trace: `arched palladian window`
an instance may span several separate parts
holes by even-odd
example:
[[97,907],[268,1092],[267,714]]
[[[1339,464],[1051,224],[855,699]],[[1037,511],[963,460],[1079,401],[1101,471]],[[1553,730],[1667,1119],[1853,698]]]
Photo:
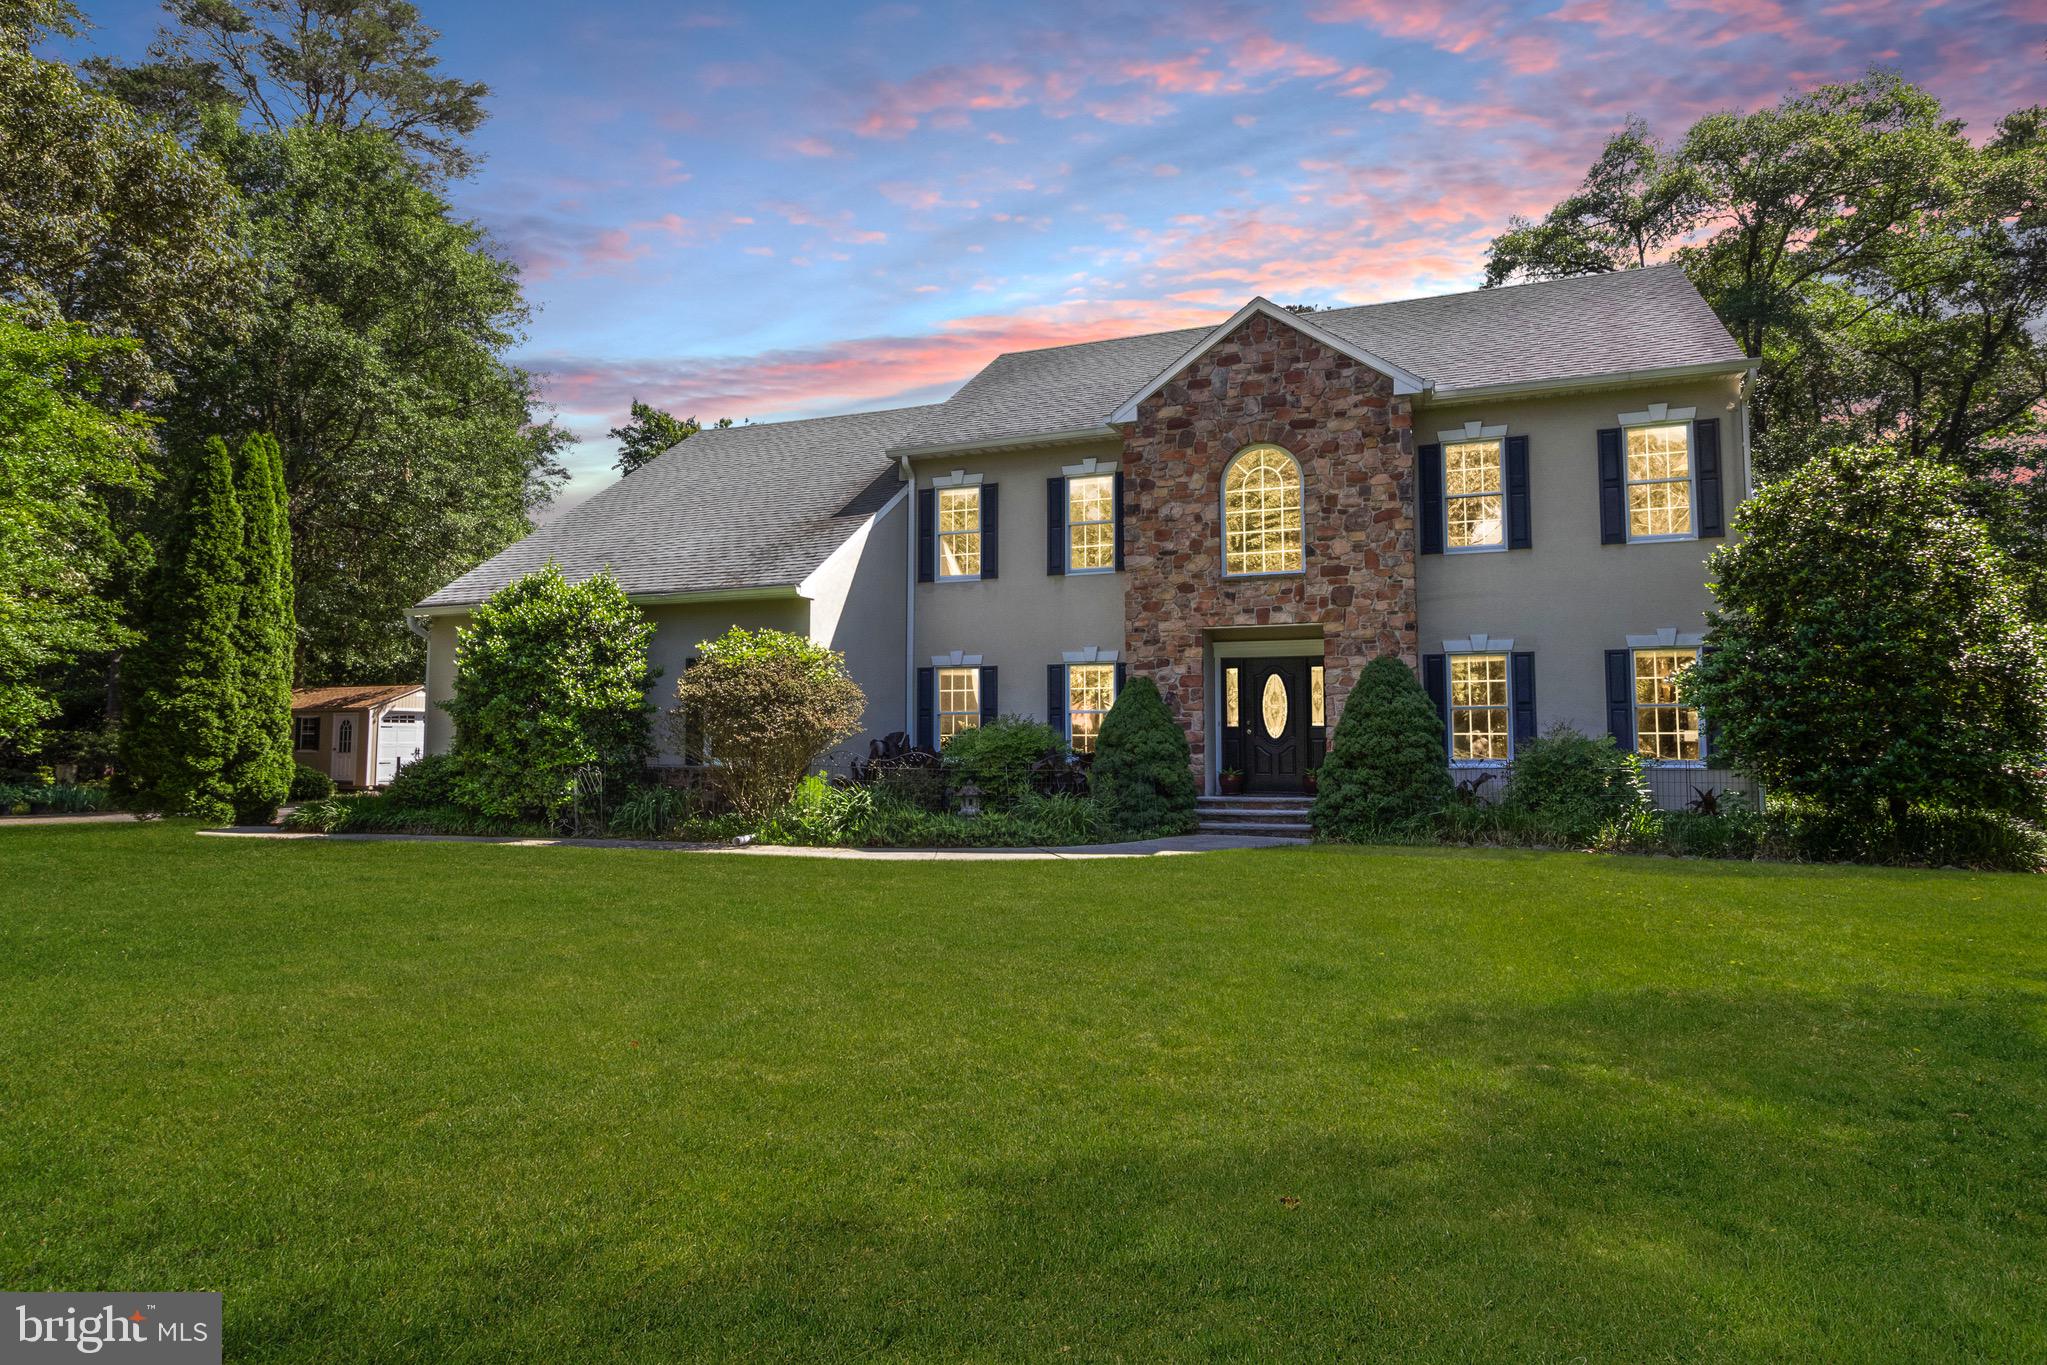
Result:
[[1287,451],[1272,445],[1253,445],[1237,455],[1226,470],[1223,482],[1225,574],[1245,575],[1298,572],[1303,570],[1302,479],[1299,465]]

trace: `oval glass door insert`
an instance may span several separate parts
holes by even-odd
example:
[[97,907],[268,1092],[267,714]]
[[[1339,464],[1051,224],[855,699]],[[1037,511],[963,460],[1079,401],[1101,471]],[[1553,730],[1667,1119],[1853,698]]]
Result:
[[1288,717],[1288,701],[1287,690],[1279,674],[1269,674],[1262,691],[1261,706],[1263,724],[1268,738],[1279,739],[1284,735]]

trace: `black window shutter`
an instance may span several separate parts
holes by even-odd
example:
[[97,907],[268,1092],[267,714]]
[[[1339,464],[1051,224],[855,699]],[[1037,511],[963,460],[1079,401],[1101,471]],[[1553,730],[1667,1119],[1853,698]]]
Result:
[[1047,479],[1047,539],[1046,543],[1048,575],[1063,575],[1065,571],[1067,542],[1066,524],[1067,502],[1067,479],[1061,475]]
[[1432,442],[1419,448],[1418,493],[1420,537],[1420,554],[1442,554],[1445,547],[1444,469],[1442,446]]
[[981,544],[981,579],[991,580],[998,577],[999,557],[999,510],[998,489],[995,484],[982,485],[980,493]]
[[1623,752],[1633,752],[1635,747],[1631,650],[1622,649],[1605,651],[1606,688],[1609,732]]
[[1621,428],[1599,429],[1597,436],[1597,465],[1598,471],[1601,544],[1626,544],[1625,513],[1625,490],[1622,433]]
[[1121,572],[1124,567],[1124,476],[1120,470],[1112,476],[1112,494],[1114,502],[1114,569]]
[[1719,538],[1725,535],[1723,520],[1722,466],[1720,454],[1719,425],[1718,419],[1700,419],[1693,423],[1693,446],[1698,504],[1698,535],[1702,538]]
[[1064,664],[1049,664],[1047,668],[1047,692],[1046,723],[1063,736],[1068,733],[1066,668]]
[[1116,694],[1119,698],[1127,676],[1127,664],[1121,660],[1115,663],[1115,670],[1114,677]]
[[997,668],[990,666],[985,666],[979,669],[979,682],[981,719],[984,724],[994,721],[998,713]]
[[1512,739],[1515,747],[1537,738],[1537,721],[1534,654],[1530,652],[1515,652],[1510,656],[1512,717]]
[[916,744],[927,749],[936,749],[935,707],[936,693],[936,668],[925,667],[917,669],[917,725]]
[[1443,740],[1446,756],[1448,751],[1449,712],[1448,673],[1446,656],[1442,654],[1429,654],[1422,657],[1422,679],[1425,691],[1437,711],[1443,730]]
[[1512,549],[1532,548],[1529,439],[1525,436],[1509,436],[1505,443],[1505,473],[1508,531],[1508,547]]
[[919,539],[917,561],[918,582],[933,582],[935,577],[936,550],[935,493],[933,489],[922,489],[916,493],[916,514]]

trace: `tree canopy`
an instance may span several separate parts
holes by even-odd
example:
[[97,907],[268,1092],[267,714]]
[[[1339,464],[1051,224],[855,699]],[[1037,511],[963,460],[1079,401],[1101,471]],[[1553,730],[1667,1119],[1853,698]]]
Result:
[[490,251],[480,226],[457,219],[437,192],[419,181],[387,135],[314,126],[255,132],[215,117],[201,142],[244,196],[249,249],[265,265],[240,335],[215,339],[188,365],[166,410],[171,438],[220,430],[273,432],[283,450],[300,628],[299,676],[327,681],[382,681],[416,671],[419,646],[401,622],[407,607],[519,536],[566,475],[557,458],[569,435],[540,416],[536,382],[504,358],[530,316],[513,264]]
[[109,499],[142,490],[151,480],[146,419],[129,411],[108,412],[99,402],[97,371],[107,353],[133,350],[133,342],[90,337],[76,324],[29,327],[18,309],[0,305],[0,743],[15,751],[30,745],[59,709],[46,680],[49,672],[79,658],[119,648],[129,637],[109,588],[118,568],[137,551],[118,534]]
[[462,141],[486,120],[487,84],[442,75],[432,48],[439,35],[406,0],[166,0],[171,22],[160,29],[147,61],[130,67],[95,58],[85,66],[104,87],[170,130],[192,134],[209,108],[230,105],[255,125],[274,132],[302,126],[384,130],[424,170],[456,179],[472,172],[476,160]]
[[[696,418],[679,419],[667,412],[636,399],[631,400],[629,419],[624,425],[610,429],[609,434],[619,445],[619,456],[614,466],[622,476],[631,474],[677,444],[687,439],[703,428]],[[719,428],[732,426],[731,418],[719,420],[715,425]]]

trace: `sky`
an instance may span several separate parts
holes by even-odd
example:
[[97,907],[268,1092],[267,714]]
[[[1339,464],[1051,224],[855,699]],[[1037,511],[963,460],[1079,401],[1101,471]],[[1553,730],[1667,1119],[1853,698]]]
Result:
[[[578,434],[564,506],[610,482],[614,427],[634,397],[698,419],[770,420],[938,401],[1000,352],[1220,321],[1256,293],[1284,303],[1355,304],[1477,287],[1486,244],[1514,214],[1539,215],[1576,184],[1608,135],[1633,113],[1669,142],[1704,114],[1769,105],[1789,92],[1887,65],[1931,90],[1980,137],[2008,110],[2047,99],[2047,0],[1798,3],[1782,0],[1311,1],[1299,5],[1103,0],[1071,5],[880,3],[771,4],[419,0],[448,74],[489,83],[491,118],[472,141],[484,164],[450,195],[521,267],[536,316],[514,359],[544,376],[557,418]],[[160,19],[149,0],[85,0],[95,52],[137,56]]]

